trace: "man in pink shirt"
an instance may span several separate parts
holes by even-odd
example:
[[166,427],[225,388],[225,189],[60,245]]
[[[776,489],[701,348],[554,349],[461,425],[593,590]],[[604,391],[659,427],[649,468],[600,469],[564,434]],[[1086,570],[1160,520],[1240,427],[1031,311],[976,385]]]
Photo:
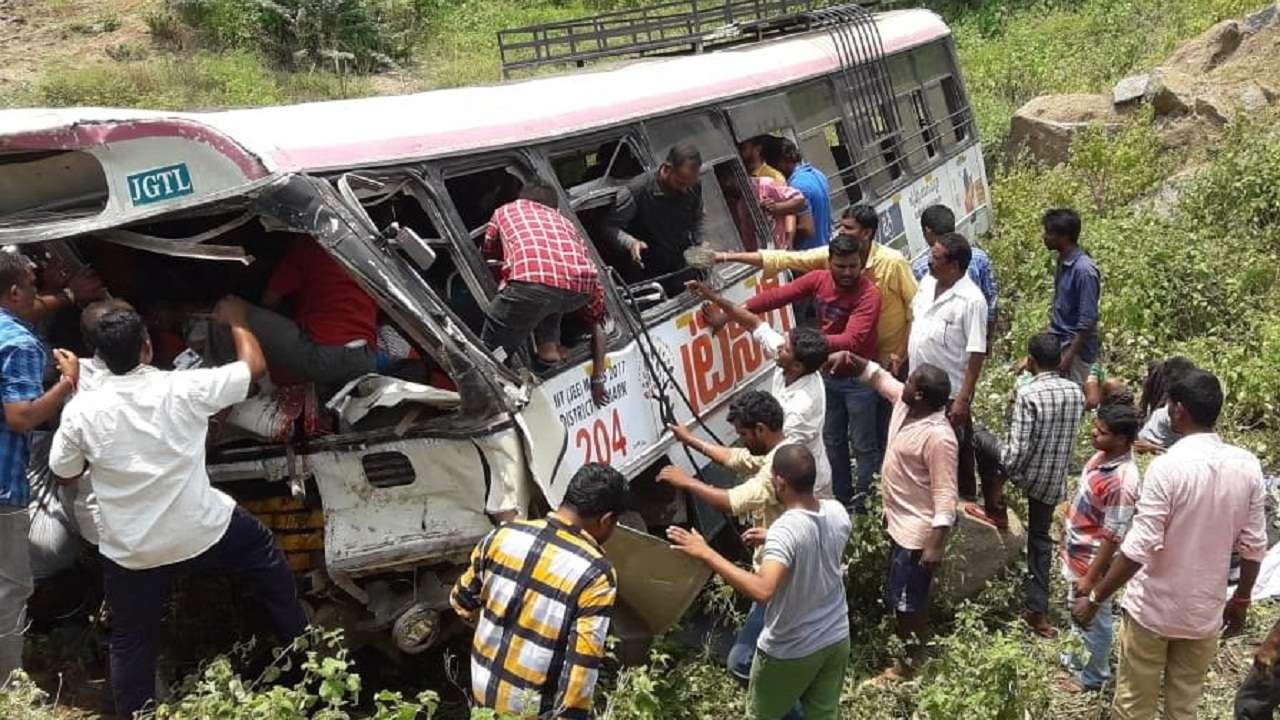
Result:
[[834,353],[827,365],[834,372],[851,372],[892,404],[881,482],[886,522],[890,540],[890,563],[886,584],[886,602],[896,614],[898,636],[908,645],[907,663],[897,662],[882,674],[882,680],[894,681],[907,678],[922,657],[928,620],[927,605],[933,575],[942,562],[947,534],[956,521],[958,443],[945,411],[950,394],[950,379],[945,371],[927,363],[913,369],[905,385],[876,363],[847,352]]
[[[1205,675],[1216,654],[1218,634],[1228,638],[1244,630],[1252,590],[1266,549],[1263,483],[1260,463],[1252,453],[1224,443],[1213,430],[1224,399],[1217,377],[1198,369],[1181,377],[1168,391],[1168,412],[1174,428],[1184,438],[1151,464],[1142,485],[1133,524],[1106,576],[1088,595],[1075,601],[1071,616],[1085,629],[1092,623],[1099,607],[1131,578],[1122,603],[1125,614],[1120,633],[1120,658],[1112,715],[1115,720],[1149,720],[1154,717],[1163,684],[1167,720],[1191,720],[1196,717]],[[1234,595],[1223,606],[1232,551],[1240,553],[1240,580]]]

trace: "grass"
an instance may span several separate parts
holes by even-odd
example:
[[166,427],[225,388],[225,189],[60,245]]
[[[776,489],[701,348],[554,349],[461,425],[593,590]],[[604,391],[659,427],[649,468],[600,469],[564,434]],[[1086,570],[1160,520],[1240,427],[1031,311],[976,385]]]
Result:
[[161,56],[140,60],[127,58],[125,62],[96,64],[85,67],[66,65],[51,68],[17,101],[23,104],[57,106],[100,106],[180,110],[195,110],[291,103],[359,96],[371,94],[369,81],[365,78],[321,73],[287,73],[268,69],[258,55],[240,51],[220,55],[198,53],[184,57]]

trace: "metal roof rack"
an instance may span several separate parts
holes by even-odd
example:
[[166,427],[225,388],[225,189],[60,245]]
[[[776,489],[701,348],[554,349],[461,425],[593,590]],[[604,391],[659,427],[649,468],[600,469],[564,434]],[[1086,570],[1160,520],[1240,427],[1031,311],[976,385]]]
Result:
[[[504,79],[510,78],[513,72],[557,65],[585,66],[586,62],[613,58],[698,53],[708,50],[811,29],[847,19],[847,14],[832,14],[841,0],[724,0],[720,2],[705,0],[673,0],[652,5],[570,20],[502,30],[497,33]],[[882,9],[901,4],[901,0],[864,0],[856,5],[866,8]]]

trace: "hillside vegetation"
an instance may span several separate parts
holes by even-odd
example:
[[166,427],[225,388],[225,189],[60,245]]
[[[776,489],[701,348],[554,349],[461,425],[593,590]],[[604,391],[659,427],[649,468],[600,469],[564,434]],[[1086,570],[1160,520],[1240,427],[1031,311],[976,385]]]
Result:
[[[1040,242],[1039,216],[1047,206],[1078,207],[1086,221],[1083,243],[1103,268],[1103,358],[1109,372],[1138,385],[1148,362],[1175,352],[1186,354],[1223,377],[1229,393],[1223,432],[1256,452],[1273,473],[1280,459],[1280,316],[1273,311],[1280,299],[1275,257],[1280,250],[1280,125],[1272,115],[1236,120],[1209,146],[1171,151],[1162,145],[1153,118],[1140,112],[1127,129],[1115,135],[1089,134],[1075,144],[1068,164],[1050,169],[1002,152],[1010,116],[1021,103],[1044,92],[1104,91],[1118,78],[1156,64],[1178,44],[1222,19],[1244,15],[1260,0],[1099,0],[1024,2],[989,0],[977,3],[932,3],[952,24],[973,106],[987,146],[997,221],[985,244],[996,262],[1005,312],[979,404],[984,418],[996,419],[1012,380],[1011,368],[1025,339],[1044,325],[1051,291],[1051,260]],[[8,104],[98,104],[178,108],[215,107],[361,95],[497,80],[496,29],[624,5],[583,0],[291,0],[283,5],[318,2],[381,19],[374,29],[388,40],[364,40],[360,51],[330,26],[288,41],[262,34],[260,3],[243,0],[159,0],[149,6],[153,35],[136,36],[109,58],[54,64],[4,86]],[[1018,584],[1013,577],[992,584],[976,602],[937,610],[946,623],[930,663],[917,681],[888,689],[862,685],[895,651],[878,593],[884,565],[884,538],[873,518],[858,525],[848,559],[857,659],[846,685],[844,716],[856,720],[910,718],[1018,720],[1022,718],[1105,719],[1106,698],[1068,696],[1054,690],[1055,657],[1071,641],[1035,642],[1015,623]],[[735,716],[743,692],[709,656],[662,644],[646,665],[610,676],[600,696],[602,716],[610,720],[705,719]],[[359,683],[340,655],[332,663],[312,658],[309,686],[270,693],[240,679],[225,661],[217,661],[170,718],[235,717],[237,708],[262,709],[262,718],[345,717]],[[1226,643],[1212,671],[1200,716],[1204,720],[1230,718],[1230,697],[1248,666],[1251,649],[1280,611],[1256,606],[1247,637]],[[435,709],[434,696],[405,701],[383,694],[381,710],[366,702],[358,714],[411,720]],[[1149,200],[1169,177],[1193,164],[1201,168],[1166,213],[1153,212]],[[0,702],[7,717],[46,718],[38,702],[25,698]],[[94,27],[102,47],[115,47],[109,22]],[[180,4],[203,7],[210,15],[177,17]],[[438,713],[464,713],[455,692]],[[722,587],[708,596],[722,607],[732,602]],[[1057,625],[1066,626],[1065,613],[1057,606]]]

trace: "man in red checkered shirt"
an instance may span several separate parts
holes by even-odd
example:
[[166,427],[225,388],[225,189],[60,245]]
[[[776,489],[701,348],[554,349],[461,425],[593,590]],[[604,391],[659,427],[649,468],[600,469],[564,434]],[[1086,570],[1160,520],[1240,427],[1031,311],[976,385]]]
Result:
[[584,239],[575,224],[559,212],[556,191],[546,184],[531,180],[521,191],[520,198],[497,208],[487,226],[481,252],[487,257],[504,259],[501,275],[502,286],[489,311],[482,333],[482,341],[490,348],[503,348],[509,356],[518,349],[532,331],[534,335],[538,360],[549,365],[566,360],[560,349],[561,319],[565,313],[578,312],[592,328],[593,369],[590,384],[591,394],[597,405],[604,405],[605,301],[597,267],[588,253]]

